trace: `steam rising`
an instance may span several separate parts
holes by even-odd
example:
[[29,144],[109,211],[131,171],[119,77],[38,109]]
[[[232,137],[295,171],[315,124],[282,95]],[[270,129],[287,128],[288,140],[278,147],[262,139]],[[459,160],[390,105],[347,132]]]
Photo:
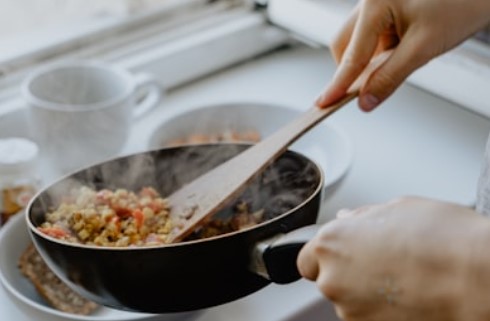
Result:
[[[245,149],[248,145],[228,144],[219,144],[215,145],[198,145],[165,149],[125,157],[107,162],[81,171],[52,186],[39,197],[37,206],[33,207],[34,220],[35,224],[40,224],[44,219],[44,214],[62,201],[72,189],[87,186],[96,189],[114,189],[123,188],[135,191],[147,186],[152,186],[164,197],[169,195],[175,190]],[[239,200],[247,203],[252,213],[264,208],[266,220],[279,215],[299,205],[316,190],[320,181],[319,169],[312,163],[291,153],[286,153],[250,184],[237,200],[231,202],[229,206],[216,215],[220,218],[224,218],[234,213],[233,208]]]
[[[32,122],[35,136],[40,138],[42,148],[52,159],[53,165],[61,167],[64,171],[91,163],[97,162],[117,154],[126,141],[131,119],[125,111],[121,113],[118,108],[100,108],[128,91],[126,82],[102,69],[74,65],[65,67],[41,75],[31,83],[30,89],[34,96],[49,103],[49,108],[31,108]],[[177,189],[245,149],[246,145],[225,144],[221,145],[199,145],[166,149],[129,156],[96,165],[72,175],[49,188],[38,200],[36,223],[42,221],[45,213],[58,205],[72,190],[87,186],[96,190],[121,188],[136,191],[148,186],[154,187],[163,197],[167,196]],[[239,198],[248,204],[252,212],[264,208],[266,218],[271,218],[299,205],[315,191],[320,181],[320,175],[317,168],[310,162],[302,158],[289,154],[282,157],[271,167],[253,181]],[[196,134],[224,134],[223,127],[238,131],[251,130],[243,121],[244,117],[254,119],[255,123],[269,119],[257,119],[254,108],[247,108],[238,113],[234,112],[226,121],[219,117],[222,111],[218,109],[207,115],[197,116],[202,127],[192,127]],[[189,130],[176,123],[167,125],[168,133],[182,137],[183,129],[189,136]],[[217,215],[223,216],[231,215],[234,201],[229,207]],[[172,135],[163,135],[171,140]],[[74,166],[66,169],[64,165]]]

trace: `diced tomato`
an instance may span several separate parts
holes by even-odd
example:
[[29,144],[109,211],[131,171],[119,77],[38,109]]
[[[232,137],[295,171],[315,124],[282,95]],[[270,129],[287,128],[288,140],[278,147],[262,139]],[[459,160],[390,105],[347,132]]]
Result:
[[37,228],[43,233],[49,236],[56,238],[62,238],[70,235],[69,234],[66,230],[58,227],[46,227],[44,228],[42,227]]
[[127,208],[119,207],[114,207],[114,210],[117,216],[119,216],[121,218],[126,218],[131,216],[132,214],[132,213],[131,209]]
[[143,212],[139,209],[137,209],[132,212],[133,219],[134,217],[136,224],[136,226],[139,230],[143,224],[144,220],[144,216]]

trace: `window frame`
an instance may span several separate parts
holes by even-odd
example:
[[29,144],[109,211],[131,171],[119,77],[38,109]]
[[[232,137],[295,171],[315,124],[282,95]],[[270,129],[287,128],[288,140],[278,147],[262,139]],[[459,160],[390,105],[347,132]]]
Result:
[[[0,62],[0,96],[0,116],[26,106],[19,94],[19,87],[22,81],[29,72],[41,65],[75,59],[94,59],[113,63],[134,72],[148,72],[154,74],[159,81],[163,91],[169,90],[226,67],[243,61],[285,45],[291,40],[287,32],[269,24],[265,12],[256,10],[252,1],[244,0],[223,0],[219,1],[199,0],[171,0],[157,10],[145,13],[117,22],[99,25],[67,39],[62,39],[46,46]],[[187,66],[182,69],[177,66]]]

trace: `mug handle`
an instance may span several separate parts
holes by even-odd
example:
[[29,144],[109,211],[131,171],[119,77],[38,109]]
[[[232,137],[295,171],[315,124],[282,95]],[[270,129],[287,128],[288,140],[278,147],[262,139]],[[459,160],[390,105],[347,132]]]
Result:
[[142,73],[135,75],[136,89],[137,92],[144,90],[145,92],[144,97],[141,102],[137,105],[135,110],[133,112],[133,116],[136,118],[140,118],[152,109],[157,106],[161,99],[162,95],[162,90],[157,79],[153,75],[145,73]]

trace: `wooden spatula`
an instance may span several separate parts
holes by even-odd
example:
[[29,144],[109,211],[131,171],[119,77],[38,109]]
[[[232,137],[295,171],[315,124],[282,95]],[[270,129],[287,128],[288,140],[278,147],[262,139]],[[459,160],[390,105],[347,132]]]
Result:
[[268,137],[247,149],[236,156],[201,176],[183,187],[168,197],[171,208],[171,217],[176,221],[180,221],[183,226],[172,231],[167,240],[171,243],[181,241],[207,219],[223,208],[226,204],[243,191],[249,182],[260,174],[274,161],[295,141],[315,125],[348,103],[358,95],[360,87],[371,73],[386,60],[391,52],[385,52],[374,59],[352,86],[345,97],[336,103],[324,109],[313,107]]

